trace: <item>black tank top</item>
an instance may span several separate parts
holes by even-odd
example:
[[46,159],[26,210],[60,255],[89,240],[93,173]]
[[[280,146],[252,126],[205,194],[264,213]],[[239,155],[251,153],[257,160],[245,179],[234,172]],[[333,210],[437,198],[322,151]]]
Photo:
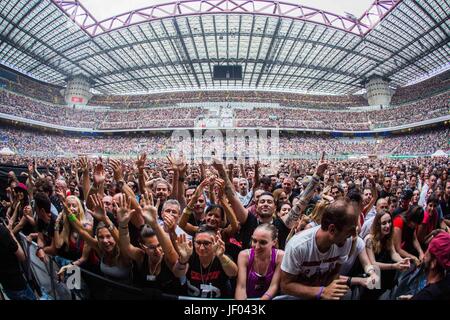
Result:
[[151,275],[149,271],[148,255],[145,253],[143,263],[141,267],[136,266],[135,281],[135,285],[139,287],[144,288],[159,289],[164,293],[181,295],[183,292],[181,284],[180,279],[174,276],[172,272],[169,268],[164,258],[161,262],[161,269],[158,275]]

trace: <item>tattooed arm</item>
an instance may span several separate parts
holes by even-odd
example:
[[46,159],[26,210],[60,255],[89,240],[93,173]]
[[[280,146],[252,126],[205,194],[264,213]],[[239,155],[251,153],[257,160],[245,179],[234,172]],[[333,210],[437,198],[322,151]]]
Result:
[[299,197],[299,201],[294,205],[289,213],[282,218],[282,220],[286,226],[286,227],[290,228],[294,227],[295,223],[299,218],[307,206],[309,201],[314,195],[314,191],[318,185],[320,181],[320,177],[322,177],[326,169],[327,169],[328,163],[323,160],[321,160],[316,170],[316,171],[311,180],[305,189]]
[[225,184],[224,189],[225,194],[229,201],[239,223],[243,224],[247,221],[248,215],[248,209],[244,208],[242,204],[237,196],[233,186],[227,174],[224,166],[222,162],[216,159],[214,160],[213,166],[218,172],[220,176],[224,181]]

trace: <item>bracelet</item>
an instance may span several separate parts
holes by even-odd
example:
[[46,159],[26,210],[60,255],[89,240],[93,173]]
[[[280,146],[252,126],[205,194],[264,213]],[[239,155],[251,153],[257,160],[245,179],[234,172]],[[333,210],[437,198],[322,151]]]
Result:
[[270,300],[274,299],[273,298],[271,295],[266,292],[266,293],[263,294],[264,297],[264,295],[268,297],[269,297]]
[[319,300],[321,299],[321,296],[325,288],[324,286],[321,286],[319,292],[316,296],[316,299]]
[[231,259],[227,257],[226,256],[226,261],[225,262],[221,262],[222,266],[226,266],[231,263]]
[[124,226],[120,225],[118,226],[122,229],[128,229],[128,224]]
[[351,287],[351,283],[352,277],[348,277],[347,282],[346,280],[346,285],[349,287]]
[[77,221],[77,218],[75,214],[72,214],[68,216],[68,220],[71,222],[73,222]]

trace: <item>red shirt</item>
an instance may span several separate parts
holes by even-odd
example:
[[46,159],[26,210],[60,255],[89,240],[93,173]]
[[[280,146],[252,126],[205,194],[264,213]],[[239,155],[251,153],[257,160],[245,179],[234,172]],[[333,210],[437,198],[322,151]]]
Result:
[[434,210],[431,212],[425,211],[424,214],[424,218],[422,222],[422,225],[424,225],[426,231],[426,235],[427,235],[437,227],[438,221],[438,214],[436,210]]
[[407,244],[410,244],[411,247],[414,239],[414,237],[415,229],[410,228],[405,222],[402,215],[399,215],[394,218],[393,222],[394,228],[398,228],[403,231],[402,232],[401,244],[401,248],[404,249]]

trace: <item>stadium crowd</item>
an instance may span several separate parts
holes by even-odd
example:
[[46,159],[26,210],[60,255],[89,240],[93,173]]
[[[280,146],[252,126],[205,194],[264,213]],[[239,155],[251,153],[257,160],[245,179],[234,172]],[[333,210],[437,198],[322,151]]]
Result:
[[[147,159],[146,153],[132,160],[72,158],[60,159],[14,158],[23,166],[20,171],[8,173],[2,204],[0,230],[0,283],[9,299],[33,300],[41,294],[33,284],[33,279],[25,280],[19,265],[26,257],[17,239],[19,232],[37,244],[36,256],[43,261],[54,260],[60,267],[58,274],[64,280],[66,270],[78,266],[114,282],[151,290],[153,298],[161,293],[201,298],[270,299],[359,299],[364,300],[387,299],[449,299],[450,291],[450,184],[447,158],[421,158],[406,160],[363,160],[335,162],[326,160],[323,153],[320,161],[282,161],[276,164],[262,163],[226,164],[216,158],[211,163],[189,164],[182,159],[169,156],[166,160]],[[121,292],[106,290],[97,285],[88,289],[100,299],[120,299]]]
[[[449,109],[449,91],[442,94],[400,106],[380,110],[360,112],[342,111],[323,111],[295,108],[255,108],[251,110],[239,109],[234,110],[234,119],[236,127],[277,127],[323,129],[344,130],[367,130],[380,127],[388,127],[430,119],[448,115]],[[187,127],[194,127],[196,119],[205,112],[202,108],[168,108],[154,108],[130,110],[109,110],[87,109],[83,110],[62,106],[58,106],[60,112],[55,112],[55,106],[9,92],[4,90],[0,90],[0,112],[24,118],[48,123],[73,127],[104,129]],[[409,111],[414,108],[414,112]]]
[[[328,96],[258,91],[207,91],[205,92],[184,92],[126,96],[94,95],[90,102],[91,106],[108,106],[114,108],[136,108],[161,107],[178,103],[211,101],[212,102],[266,102],[278,103],[283,106],[330,110],[342,110],[366,105],[366,101],[362,95]],[[448,80],[450,72],[448,71],[421,82],[407,87],[397,88],[392,97],[391,105],[401,105],[407,102],[420,100],[450,90],[450,84]],[[42,83],[17,74],[16,81],[2,79],[6,89],[35,99],[60,105],[65,102],[61,93],[62,88]]]
[[416,84],[405,87],[398,88],[393,96],[392,95],[391,103],[395,105],[402,104],[410,101],[419,100],[443,92],[450,90],[450,70],[443,73]]
[[379,110],[360,112],[315,111],[303,109],[269,108],[256,108],[252,110],[236,110],[235,115],[238,127],[251,126],[284,127],[319,129],[352,130],[368,130],[374,127],[390,127],[403,124],[416,122],[424,120],[448,115],[449,109],[449,94],[445,93],[415,102],[396,107]]
[[[72,135],[14,128],[0,126],[0,148],[9,148],[17,154],[22,156],[35,155],[46,156],[92,154],[108,154],[123,157],[129,157],[144,152],[155,155],[166,155],[177,147],[177,141],[173,141],[170,134],[159,133],[112,136],[98,135],[94,136]],[[442,128],[421,132],[375,138],[341,138],[298,133],[294,134],[280,133],[278,146],[280,154],[286,157],[315,157],[325,150],[329,156],[350,155],[432,155],[436,150],[450,151],[448,139],[450,135],[450,129]],[[244,155],[244,151],[252,147],[248,142],[236,140],[232,143],[225,143],[225,153],[230,154],[237,154]],[[202,139],[202,148],[207,151],[214,145],[210,139]],[[185,150],[194,150],[195,146],[192,139],[186,146]],[[276,153],[275,146],[268,145],[268,151]]]

